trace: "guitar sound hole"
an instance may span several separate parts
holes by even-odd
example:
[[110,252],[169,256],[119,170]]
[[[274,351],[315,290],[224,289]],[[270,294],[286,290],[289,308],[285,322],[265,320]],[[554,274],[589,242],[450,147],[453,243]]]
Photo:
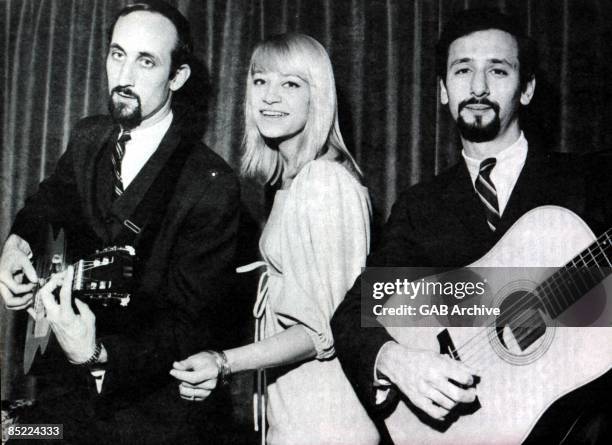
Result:
[[516,353],[521,353],[527,349],[546,333],[546,323],[542,315],[543,307],[537,298],[533,293],[525,291],[518,291],[510,294],[506,297],[500,306],[500,315],[497,320],[496,329],[498,339],[505,348]]

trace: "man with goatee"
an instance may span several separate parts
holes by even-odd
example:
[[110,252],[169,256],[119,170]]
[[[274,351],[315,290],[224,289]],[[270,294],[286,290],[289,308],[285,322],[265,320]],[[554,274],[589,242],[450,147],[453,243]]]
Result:
[[100,309],[77,299],[71,304],[72,268],[54,277],[39,291],[55,338],[46,359],[35,365],[35,373],[39,373],[37,403],[20,418],[21,423],[63,424],[64,439],[70,443],[196,443],[223,426],[229,416],[223,391],[203,404],[192,404],[177,397],[175,383],[168,373],[173,362],[203,349],[222,349],[226,333],[223,325],[224,313],[231,305],[224,301],[235,248],[239,203],[239,183],[226,163],[198,140],[201,135],[193,130],[193,114],[174,108],[173,98],[192,76],[192,43],[188,21],[174,7],[154,1],[127,6],[116,17],[109,31],[109,48],[106,60],[110,116],[91,116],[78,122],[55,171],[43,181],[18,214],[0,257],[0,291],[7,309],[26,309],[31,305],[33,287],[39,278],[27,257],[41,255],[42,237],[49,223],[55,230],[63,229],[72,254],[78,258],[109,246],[133,245],[138,259],[134,269],[135,287],[127,309]]

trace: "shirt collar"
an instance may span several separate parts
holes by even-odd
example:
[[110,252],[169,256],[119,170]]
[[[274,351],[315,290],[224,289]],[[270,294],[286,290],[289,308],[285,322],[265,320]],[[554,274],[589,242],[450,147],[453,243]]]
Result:
[[[490,178],[496,189],[500,214],[503,214],[513,189],[523,168],[527,156],[528,148],[528,143],[521,131],[518,140],[500,152],[495,156],[496,164],[490,174]],[[485,159],[477,159],[469,157],[463,149],[462,155],[466,163],[473,185],[475,184],[479,173],[481,162]]]
[[[495,157],[497,161],[497,165],[513,160],[517,160],[520,163],[524,162],[528,149],[528,143],[522,130],[517,140],[512,144],[498,153]],[[467,155],[464,148],[461,153],[465,161],[474,182],[478,172],[481,162],[485,159],[478,159]],[[475,171],[475,175],[471,173]]]
[[132,140],[138,139],[145,140],[155,135],[163,135],[167,130],[170,126],[173,119],[173,115],[172,110],[160,119],[153,122],[149,125],[144,126],[142,125],[139,126],[130,130],[130,133]]

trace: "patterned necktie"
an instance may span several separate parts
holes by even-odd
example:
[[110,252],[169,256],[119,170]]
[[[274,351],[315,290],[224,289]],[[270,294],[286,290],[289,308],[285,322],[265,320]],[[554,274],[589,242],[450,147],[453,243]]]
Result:
[[480,165],[479,173],[475,184],[475,188],[480,199],[483,203],[485,207],[485,211],[489,228],[493,231],[495,231],[500,221],[500,217],[497,194],[496,188],[490,178],[491,171],[496,165],[496,158],[486,158]]
[[125,143],[131,139],[130,130],[122,130],[119,135],[112,154],[112,161],[114,174],[113,177],[113,200],[116,199],[122,195],[124,190],[123,187],[121,172],[121,164],[125,151]]

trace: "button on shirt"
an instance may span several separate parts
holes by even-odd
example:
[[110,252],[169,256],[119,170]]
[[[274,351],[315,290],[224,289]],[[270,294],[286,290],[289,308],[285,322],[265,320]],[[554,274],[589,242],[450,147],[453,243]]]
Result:
[[[509,199],[526,159],[528,148],[528,143],[521,131],[519,138],[511,145],[503,150],[495,156],[496,164],[491,173],[490,178],[496,188],[499,212],[502,216]],[[484,159],[478,159],[470,157],[462,149],[462,155],[466,163],[473,185],[475,184],[479,173],[480,164]]]

